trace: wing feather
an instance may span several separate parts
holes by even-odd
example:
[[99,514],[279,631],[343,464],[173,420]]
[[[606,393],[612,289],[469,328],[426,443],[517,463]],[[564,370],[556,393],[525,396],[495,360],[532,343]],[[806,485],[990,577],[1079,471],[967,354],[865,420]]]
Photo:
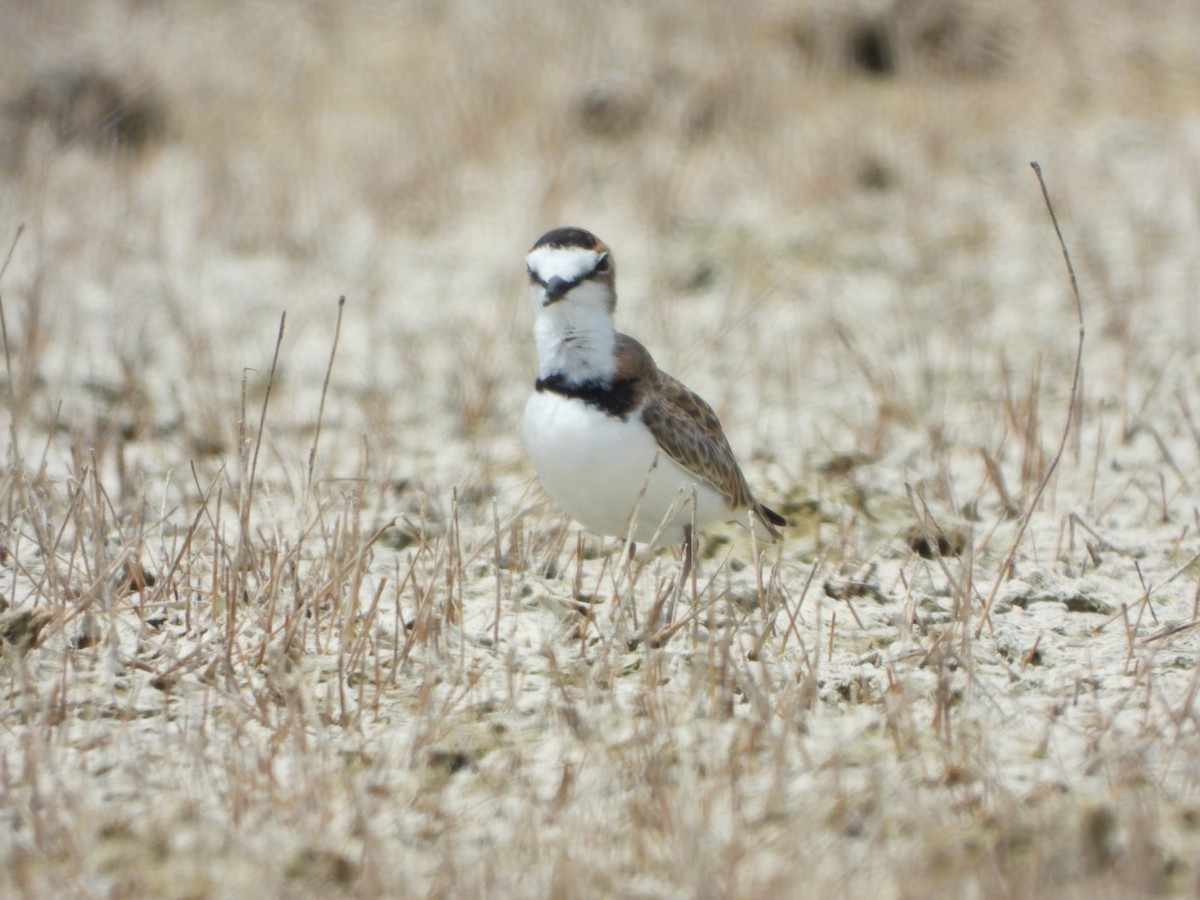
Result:
[[748,508],[753,501],[749,487],[740,469],[715,413],[705,401],[673,377],[659,372],[655,387],[642,409],[642,418],[662,450],[673,460],[706,484],[724,495],[732,509]]
[[642,418],[661,449],[675,462],[710,487],[723,494],[733,511],[752,509],[772,539],[777,539],[781,536],[776,527],[785,524],[784,518],[755,500],[748,483],[738,464],[716,414],[706,401],[673,377],[656,369],[654,387],[642,409]]
[[649,352],[636,339],[618,333],[615,348],[618,379],[628,380],[637,386],[637,396],[646,398],[640,413],[642,420],[666,455],[698,480],[725,496],[732,512],[753,509],[764,530],[764,537],[775,541],[781,537],[777,527],[787,524],[782,517],[756,500],[738,464],[715,412],[702,398],[673,377],[657,368]]

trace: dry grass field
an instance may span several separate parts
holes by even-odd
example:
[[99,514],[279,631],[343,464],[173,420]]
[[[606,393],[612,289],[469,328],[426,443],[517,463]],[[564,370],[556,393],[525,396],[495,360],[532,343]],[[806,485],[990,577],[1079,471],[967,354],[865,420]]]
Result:
[[[49,897],[428,896],[451,897],[1120,897],[1194,894],[1200,886],[1200,11],[1192,0],[880,0],[732,3],[213,2],[1,0],[0,233],[4,427],[0,514],[0,895]],[[612,246],[620,268],[618,323],[717,408],[757,494],[792,522],[781,548],[756,548],[736,525],[706,533],[697,577],[667,630],[651,614],[680,569],[677,551],[623,559],[619,542],[580,532],[539,490],[520,442],[520,416],[536,369],[522,255],[538,234],[563,223],[592,228]],[[1069,273],[1030,160],[1039,162],[1078,278],[1086,334],[1082,346]]]

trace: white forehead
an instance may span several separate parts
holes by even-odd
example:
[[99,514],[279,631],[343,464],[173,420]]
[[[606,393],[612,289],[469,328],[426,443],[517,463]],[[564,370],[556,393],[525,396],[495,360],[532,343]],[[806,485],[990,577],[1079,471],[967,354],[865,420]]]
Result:
[[572,282],[592,272],[601,256],[600,252],[577,247],[565,247],[543,246],[530,252],[525,258],[530,270],[544,282],[556,277],[568,282]]

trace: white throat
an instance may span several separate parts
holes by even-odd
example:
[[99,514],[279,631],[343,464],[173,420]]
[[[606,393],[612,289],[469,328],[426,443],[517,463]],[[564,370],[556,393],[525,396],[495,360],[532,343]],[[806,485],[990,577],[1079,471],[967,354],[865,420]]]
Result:
[[569,383],[576,384],[592,380],[611,381],[616,374],[615,349],[616,331],[610,308],[612,297],[606,285],[585,281],[573,288],[567,297],[545,306],[543,289],[535,286],[530,290],[535,312],[534,333],[539,361],[539,379],[560,375]]

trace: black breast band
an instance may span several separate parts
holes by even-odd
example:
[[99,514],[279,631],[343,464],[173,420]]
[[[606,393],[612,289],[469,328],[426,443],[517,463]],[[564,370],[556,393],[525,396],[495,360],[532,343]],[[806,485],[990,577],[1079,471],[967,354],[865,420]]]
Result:
[[597,380],[586,381],[581,383],[568,383],[561,374],[557,373],[545,378],[539,378],[535,385],[537,392],[548,391],[579,400],[604,412],[609,415],[624,421],[637,405],[640,400],[636,379],[617,379],[610,383]]

